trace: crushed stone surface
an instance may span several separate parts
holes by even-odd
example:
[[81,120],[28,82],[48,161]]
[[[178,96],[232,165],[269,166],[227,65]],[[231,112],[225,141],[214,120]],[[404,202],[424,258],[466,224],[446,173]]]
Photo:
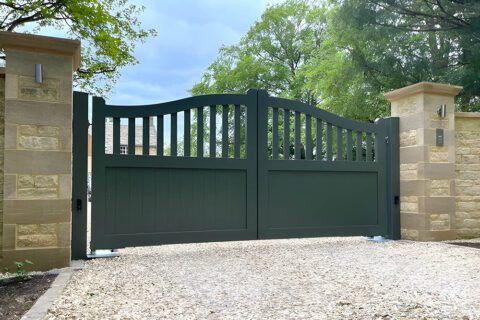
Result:
[[432,243],[405,241],[393,241],[377,243],[356,238],[323,238],[250,241],[170,245],[121,249],[119,258],[97,259],[87,261],[83,270],[75,273],[60,298],[56,300],[45,319],[429,319],[480,319],[480,249],[457,246],[445,243]]

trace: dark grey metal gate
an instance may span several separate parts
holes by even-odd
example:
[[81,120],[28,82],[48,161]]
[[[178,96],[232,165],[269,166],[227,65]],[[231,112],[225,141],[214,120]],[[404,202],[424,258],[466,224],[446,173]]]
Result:
[[[146,106],[107,106],[102,98],[93,97],[93,168],[92,237],[91,246],[93,250],[168,243],[346,235],[383,235],[394,239],[399,238],[398,177],[398,118],[381,119],[375,123],[362,123],[339,117],[318,108],[295,101],[271,97],[264,91],[251,89],[245,94],[228,94],[199,96],[166,103]],[[128,121],[128,146],[121,145],[121,126]],[[156,141],[150,141],[151,117],[156,117]],[[111,134],[106,134],[106,126],[112,133],[112,154],[106,153],[106,143]],[[135,155],[135,136],[142,132],[142,146]],[[166,151],[164,131],[167,126],[170,137]],[[136,130],[138,118],[142,119],[141,131]]]

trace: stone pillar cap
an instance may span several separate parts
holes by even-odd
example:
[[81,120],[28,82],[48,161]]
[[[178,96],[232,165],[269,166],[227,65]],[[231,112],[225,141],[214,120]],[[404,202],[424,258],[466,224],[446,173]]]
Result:
[[80,62],[80,54],[81,44],[80,40],[74,40],[62,38],[43,36],[31,34],[18,33],[5,31],[0,31],[0,47],[7,49],[13,49],[54,54],[72,56],[73,60],[72,67],[74,71],[78,69]]
[[414,94],[422,93],[426,93],[442,95],[447,96],[455,96],[464,88],[461,86],[457,86],[439,83],[429,82],[421,82],[416,84],[415,84],[398,89],[384,94],[385,98],[391,102]]

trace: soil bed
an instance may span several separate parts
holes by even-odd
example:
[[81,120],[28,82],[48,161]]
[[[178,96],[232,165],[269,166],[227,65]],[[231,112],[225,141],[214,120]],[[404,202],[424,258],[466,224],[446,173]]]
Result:
[[44,274],[40,275],[33,275],[29,281],[4,283],[0,280],[0,320],[13,320],[20,319],[33,305],[36,301],[51,285],[57,275],[55,274]]

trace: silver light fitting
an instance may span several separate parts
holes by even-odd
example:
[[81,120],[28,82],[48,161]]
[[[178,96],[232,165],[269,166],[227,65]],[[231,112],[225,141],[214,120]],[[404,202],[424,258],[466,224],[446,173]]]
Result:
[[445,118],[446,116],[446,104],[441,104],[437,111],[437,113],[441,118]]
[[42,64],[35,64],[35,82],[40,83],[44,82],[43,81],[42,68]]

